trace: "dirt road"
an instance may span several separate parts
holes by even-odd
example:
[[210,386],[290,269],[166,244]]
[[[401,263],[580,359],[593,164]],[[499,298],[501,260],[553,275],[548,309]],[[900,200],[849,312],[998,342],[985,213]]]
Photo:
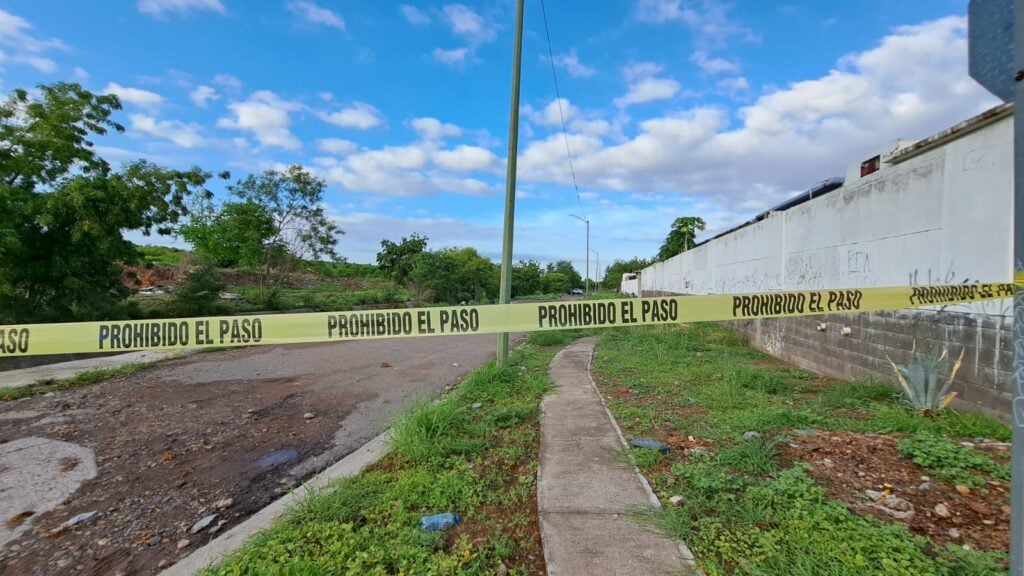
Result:
[[[419,398],[431,398],[494,355],[495,336],[484,335],[265,347],[216,352],[170,361],[127,377],[72,391],[0,404],[0,503],[8,541],[0,537],[0,575],[54,574],[153,575],[277,498],[284,491],[344,456],[382,431],[393,416]],[[56,527],[78,515],[96,512],[67,530],[53,532]],[[215,513],[208,526],[191,534],[197,522]],[[68,489],[68,479],[77,474],[81,487]],[[58,495],[48,504],[42,496],[48,489]]]

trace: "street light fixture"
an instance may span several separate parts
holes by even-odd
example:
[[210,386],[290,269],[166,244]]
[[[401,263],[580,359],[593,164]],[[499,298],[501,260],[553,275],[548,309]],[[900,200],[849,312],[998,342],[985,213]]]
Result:
[[590,220],[571,213],[570,216],[579,220],[586,224],[586,263],[585,270],[586,274],[585,287],[585,294],[589,295],[590,278],[589,275],[590,270],[589,267],[589,255],[590,251],[589,247],[590,227]]

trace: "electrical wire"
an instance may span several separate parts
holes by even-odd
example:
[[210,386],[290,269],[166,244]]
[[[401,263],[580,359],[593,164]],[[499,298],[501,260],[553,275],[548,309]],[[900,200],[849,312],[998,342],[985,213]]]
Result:
[[544,0],[540,0],[550,61],[555,92],[560,118],[573,187],[576,193],[580,209],[584,219],[587,218],[580,191],[577,182],[569,141],[564,112],[561,99],[549,28],[545,4]]

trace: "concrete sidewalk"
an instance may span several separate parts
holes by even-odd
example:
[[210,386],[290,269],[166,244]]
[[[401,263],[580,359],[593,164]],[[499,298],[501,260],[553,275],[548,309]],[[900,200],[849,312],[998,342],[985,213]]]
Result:
[[17,388],[28,386],[40,381],[60,380],[74,377],[83,372],[99,369],[118,367],[132,363],[152,362],[190,353],[190,350],[150,350],[132,352],[110,356],[98,357],[0,372],[0,387]]
[[594,339],[583,339],[561,351],[550,364],[549,374],[557,389],[542,401],[541,461],[538,476],[538,509],[547,568],[550,576],[701,574],[685,545],[635,522],[629,515],[644,507],[656,507],[660,504],[643,477],[627,462],[625,441],[607,410],[590,376],[589,369],[594,346]]

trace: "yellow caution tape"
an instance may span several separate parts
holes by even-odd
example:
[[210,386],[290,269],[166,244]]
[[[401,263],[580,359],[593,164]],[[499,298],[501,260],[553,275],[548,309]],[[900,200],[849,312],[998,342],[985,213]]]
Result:
[[29,355],[284,344],[407,337],[519,332],[576,328],[615,327],[749,319],[890,310],[912,307],[958,304],[1013,297],[1014,283],[978,284],[772,292],[729,295],[683,296],[601,300],[584,300],[506,305],[463,306],[314,313],[279,314],[151,320],[40,324],[0,326],[0,357]]

